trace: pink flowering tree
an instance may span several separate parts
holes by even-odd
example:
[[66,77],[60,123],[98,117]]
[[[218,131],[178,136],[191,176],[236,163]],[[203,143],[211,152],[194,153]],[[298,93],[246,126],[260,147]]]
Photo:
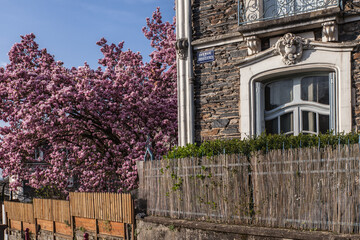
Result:
[[0,70],[0,119],[7,122],[7,126],[0,127],[1,140],[0,145],[1,167],[5,176],[12,176],[15,180],[12,187],[18,186],[23,182],[37,189],[45,187],[56,190],[65,196],[71,188],[70,180],[75,179],[77,191],[101,191],[122,192],[131,190],[137,186],[137,174],[135,162],[144,158],[146,140],[150,137],[152,151],[156,157],[162,156],[175,142],[177,137],[176,56],[174,47],[175,39],[175,23],[163,23],[159,9],[154,12],[152,20],[147,19],[147,25],[143,30],[145,36],[149,39],[154,50],[148,63],[143,63],[141,54],[129,50],[123,51],[124,42],[117,44],[108,44],[104,38],[98,42],[104,57],[98,61],[104,68],[92,69],[85,63],[82,67],[69,69],[65,67],[44,49],[39,49],[33,34],[22,36],[21,42],[14,45],[9,53],[10,64]]

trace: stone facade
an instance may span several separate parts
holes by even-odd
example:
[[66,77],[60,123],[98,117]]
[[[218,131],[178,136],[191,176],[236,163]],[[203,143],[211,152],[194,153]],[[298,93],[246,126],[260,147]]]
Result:
[[237,25],[238,21],[237,16],[237,0],[194,0],[192,3],[192,11],[193,33],[193,40],[203,39],[203,38],[219,36],[231,32],[235,32],[237,29]]
[[[242,113],[240,101],[240,71],[239,62],[247,58],[249,54],[260,53],[271,47],[272,38],[280,37],[289,32],[297,34],[309,33],[313,34],[313,41],[334,41],[338,43],[353,44],[352,62],[343,64],[351,64],[352,84],[352,103],[352,129],[357,130],[360,125],[360,54],[358,44],[360,40],[360,20],[358,6],[348,2],[344,10],[337,8],[304,14],[297,16],[245,25],[238,25],[238,0],[191,0],[192,28],[192,40],[191,44],[193,53],[194,95],[195,119],[194,117],[195,141],[200,142],[213,139],[245,137],[241,133],[240,121]],[[196,53],[213,49],[215,57],[215,61],[204,63],[197,63]],[[257,42],[252,41],[252,48],[249,52],[250,45],[247,39],[252,36],[256,36]],[[260,51],[255,51],[257,46]]]
[[244,43],[234,43],[215,48],[215,61],[210,63],[196,64],[194,68],[195,72],[195,85],[194,89],[195,93],[195,135],[198,142],[214,138],[214,136],[221,137],[239,137],[238,127],[239,123],[239,72],[237,68],[234,64],[236,61],[245,57],[247,53],[247,49]]

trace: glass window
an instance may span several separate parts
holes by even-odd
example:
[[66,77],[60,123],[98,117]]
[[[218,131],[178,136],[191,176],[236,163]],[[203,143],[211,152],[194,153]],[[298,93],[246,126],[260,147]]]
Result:
[[265,123],[266,133],[269,134],[278,134],[278,118],[276,118],[271,120],[265,121]]
[[[262,107],[263,110],[257,111],[257,119],[264,119],[262,123],[257,123],[256,128],[261,130],[256,132],[259,134],[264,130],[270,134],[292,134],[296,135],[302,132],[305,134],[314,134],[325,133],[334,128],[330,123],[334,126],[334,121],[331,121],[332,115],[334,111],[331,105],[334,105],[334,98],[331,94],[333,88],[330,81],[330,77],[334,76],[334,73],[305,73],[285,78],[284,80],[278,79],[272,82],[265,84],[257,90],[258,94],[263,94],[263,97],[258,97],[258,102],[263,101],[264,107]],[[257,104],[257,108],[261,109],[261,104]]]
[[329,105],[329,78],[326,76],[312,76],[310,77],[304,77],[301,81],[301,99],[305,101],[311,101],[323,104],[325,104]]
[[293,132],[293,113],[287,113],[280,116],[280,133],[285,134],[292,134]]
[[266,85],[265,90],[265,110],[271,110],[290,102],[293,100],[293,80],[286,80],[282,81],[279,81],[271,83]]
[[330,130],[329,122],[330,123],[329,115],[325,115],[319,114],[319,132],[324,134]]
[[317,132],[317,128],[316,113],[308,111],[302,111],[302,130],[304,131],[311,132],[316,134]]

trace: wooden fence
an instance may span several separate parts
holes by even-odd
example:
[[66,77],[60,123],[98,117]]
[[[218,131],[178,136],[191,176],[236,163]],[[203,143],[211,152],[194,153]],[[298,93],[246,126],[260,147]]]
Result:
[[203,220],[237,224],[248,224],[261,226],[316,230],[324,230],[342,233],[360,233],[360,162],[359,145],[340,146],[336,149],[308,149],[278,150],[272,151],[267,154],[256,154],[250,158],[239,155],[222,155],[210,157],[141,162],[138,166],[140,181],[139,198],[146,202],[148,215],[164,216],[194,220]]
[[[77,230],[88,232],[94,235],[95,239],[110,236],[118,237],[126,239],[134,239],[134,226],[135,222],[134,215],[134,204],[130,194],[96,193],[70,193],[69,201],[49,199],[34,199],[33,204],[28,204],[16,202],[5,202],[5,208],[9,228],[21,231],[23,231],[27,228],[38,237],[39,230],[43,230],[51,232],[53,237],[58,236],[68,238],[74,238]],[[132,232],[127,234],[126,225],[131,225]]]

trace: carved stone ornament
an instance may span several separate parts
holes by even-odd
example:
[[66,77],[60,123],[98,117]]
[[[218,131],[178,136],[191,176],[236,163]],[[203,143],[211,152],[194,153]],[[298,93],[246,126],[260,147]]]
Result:
[[248,56],[250,56],[260,52],[261,48],[261,42],[259,38],[255,36],[251,36],[251,37],[246,38],[248,50]]
[[329,21],[331,22],[326,22],[321,25],[323,26],[322,33],[322,41],[325,42],[333,42],[338,40],[338,30],[337,25],[335,21]]
[[187,56],[188,48],[189,47],[188,40],[185,38],[181,39],[178,39],[176,42],[175,47],[177,51],[177,53],[180,59],[182,60],[186,60]]
[[296,63],[300,61],[303,53],[303,49],[305,49],[309,47],[309,40],[295,35],[291,33],[287,33],[276,42],[275,47],[275,53],[280,54],[283,58],[283,62],[287,65],[291,65]]

